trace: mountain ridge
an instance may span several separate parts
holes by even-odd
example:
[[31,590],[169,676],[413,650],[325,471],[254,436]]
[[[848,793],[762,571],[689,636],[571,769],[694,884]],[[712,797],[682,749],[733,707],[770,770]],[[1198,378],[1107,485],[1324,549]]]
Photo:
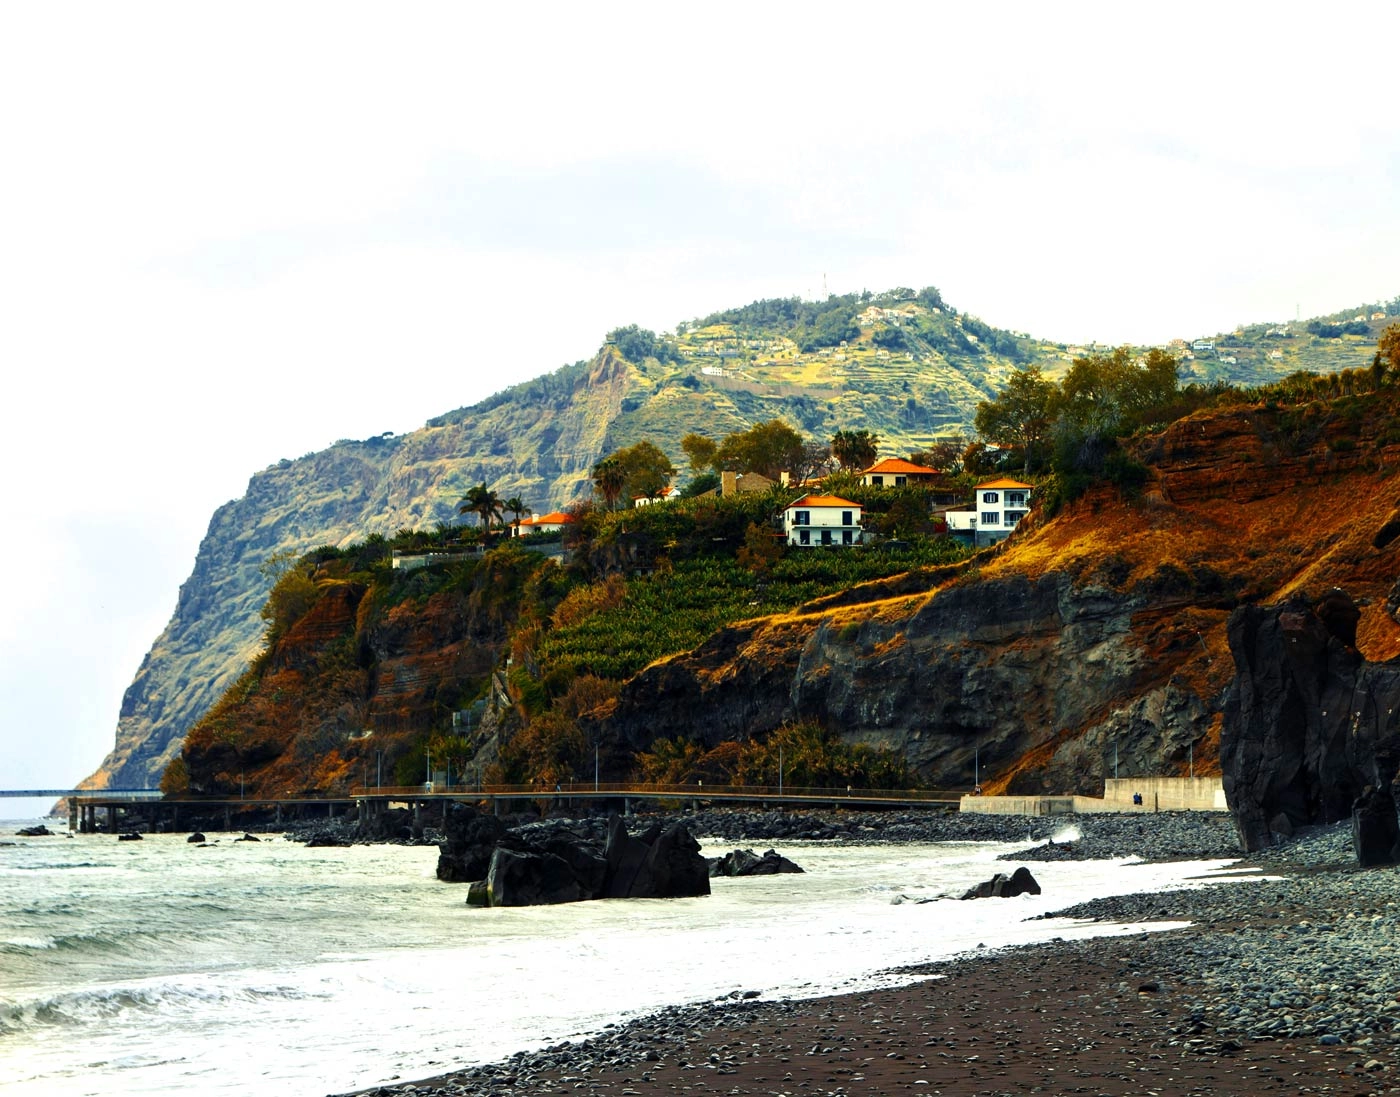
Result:
[[[184,734],[239,675],[261,646],[260,608],[271,584],[260,568],[272,556],[454,520],[457,502],[474,483],[486,482],[503,496],[519,494],[538,512],[557,509],[586,492],[591,465],[618,446],[651,437],[677,458],[679,437],[694,429],[720,435],[778,416],[819,437],[847,427],[872,429],[883,438],[882,452],[907,452],[941,433],[967,432],[978,400],[989,398],[1015,367],[1032,363],[1058,369],[1071,348],[992,328],[950,307],[932,290],[830,298],[785,330],[777,320],[761,325],[741,308],[678,326],[677,334],[651,343],[654,353],[634,362],[622,352],[632,332],[619,328],[596,355],[443,415],[406,434],[343,441],[295,460],[283,460],[251,476],[246,494],[216,509],[170,620],[147,654],[122,700],[113,749],[84,787],[151,784],[177,754]],[[1345,347],[1355,358],[1358,336],[1306,336],[1324,352]]]

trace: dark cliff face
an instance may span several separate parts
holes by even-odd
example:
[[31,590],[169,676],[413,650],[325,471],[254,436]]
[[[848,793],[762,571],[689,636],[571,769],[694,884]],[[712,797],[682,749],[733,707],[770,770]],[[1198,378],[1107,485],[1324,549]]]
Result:
[[1379,790],[1387,800],[1392,794],[1400,748],[1400,664],[1367,662],[1354,648],[1357,610],[1345,594],[1335,590],[1316,602],[1298,596],[1278,605],[1242,607],[1231,616],[1228,635],[1237,673],[1227,697],[1220,747],[1224,787],[1245,850],[1270,846],[1302,825],[1345,820],[1365,790]]
[[1164,659],[1150,653],[1135,627],[1144,596],[1076,582],[1067,573],[1051,573],[1034,580],[1020,576],[954,585],[902,608],[850,619],[817,615],[755,622],[725,630],[693,653],[650,667],[625,687],[614,709],[596,730],[633,750],[646,749],[656,738],[687,738],[711,747],[726,739],[760,737],[787,722],[810,719],[839,731],[846,740],[899,749],[923,779],[943,787],[971,786],[978,761],[984,776],[1042,749],[1044,754],[1012,779],[1011,791],[1100,791],[1115,745],[1125,771],[1152,772],[1208,733],[1211,713],[1198,697],[1170,682],[1177,663],[1195,656],[1188,646]]

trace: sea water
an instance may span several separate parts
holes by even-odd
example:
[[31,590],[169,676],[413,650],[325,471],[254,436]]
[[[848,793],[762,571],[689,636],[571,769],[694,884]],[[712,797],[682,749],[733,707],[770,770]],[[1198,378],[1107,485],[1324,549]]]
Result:
[[4,827],[0,849],[0,1089],[7,1097],[142,1094],[318,1095],[424,1076],[576,1036],[661,1007],[753,990],[770,999],[855,990],[905,979],[889,969],[997,946],[1124,931],[1119,927],[1028,918],[1090,897],[1194,885],[1225,861],[1140,865],[1121,861],[1035,864],[1043,895],[1009,900],[941,901],[1010,866],[996,856],[1015,847],[986,843],[836,847],[796,843],[780,847],[807,870],[801,875],[716,880],[709,897],[672,900],[611,900],[546,907],[483,910],[465,907],[465,887],[436,881],[434,847],[310,848],[269,835],[260,842],[234,842],[231,834],[202,849],[173,834],[120,843],[111,835],[12,838],[13,824]]

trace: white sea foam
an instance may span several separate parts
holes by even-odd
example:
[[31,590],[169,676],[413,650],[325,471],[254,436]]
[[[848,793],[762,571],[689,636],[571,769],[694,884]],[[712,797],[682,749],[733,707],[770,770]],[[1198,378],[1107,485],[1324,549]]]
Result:
[[[33,948],[0,962],[1,1089],[7,1096],[324,1093],[368,1086],[392,1076],[414,1077],[548,1043],[669,1004],[710,999],[739,989],[800,998],[906,978],[880,973],[973,949],[1106,932],[1106,927],[1026,918],[1098,895],[1176,887],[1218,864],[1041,863],[1034,868],[1044,894],[991,903],[891,903],[894,894],[916,899],[944,897],[1005,868],[998,845],[785,849],[808,870],[805,875],[717,881],[711,897],[668,901],[622,900],[539,908],[479,910],[464,907],[464,889],[431,878],[435,849],[394,847],[311,849],[279,841],[204,849],[186,846],[182,836],[155,836],[117,848],[109,836],[77,839],[89,861],[116,849],[108,875],[27,873],[33,884],[0,890],[0,920],[14,940],[100,939],[100,948]],[[33,846],[11,853],[36,864],[47,854]]]

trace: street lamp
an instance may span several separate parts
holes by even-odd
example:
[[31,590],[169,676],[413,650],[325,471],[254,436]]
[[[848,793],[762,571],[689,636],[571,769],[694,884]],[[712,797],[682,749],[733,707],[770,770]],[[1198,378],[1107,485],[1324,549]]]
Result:
[[780,796],[783,794],[784,780],[784,748],[780,743],[779,758],[779,782],[778,789]]

